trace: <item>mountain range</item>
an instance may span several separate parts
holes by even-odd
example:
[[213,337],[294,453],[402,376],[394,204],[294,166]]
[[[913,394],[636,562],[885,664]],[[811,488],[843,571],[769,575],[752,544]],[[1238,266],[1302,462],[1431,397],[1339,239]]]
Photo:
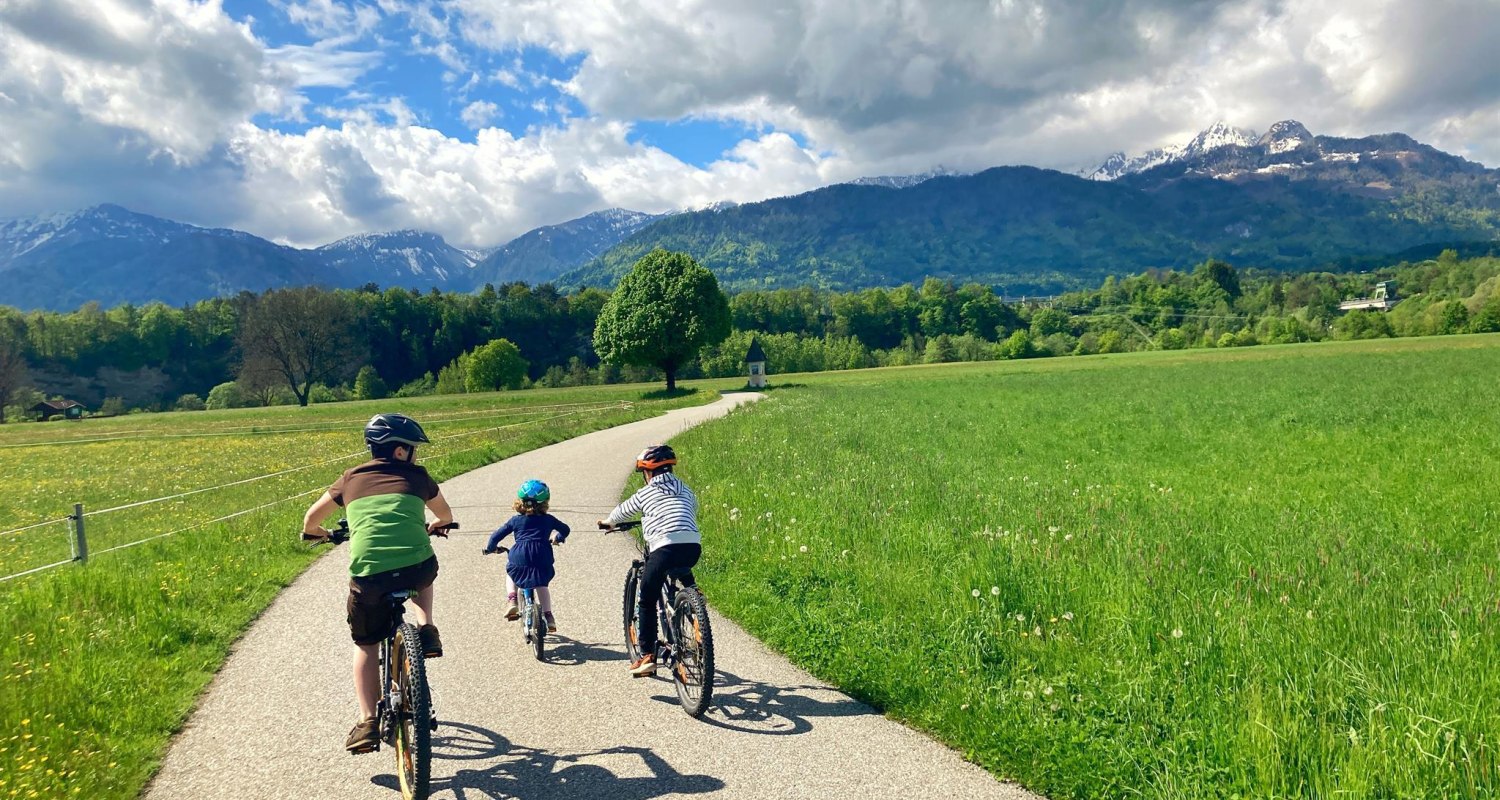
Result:
[[1119,153],[1083,176],[1027,167],[998,167],[972,175],[936,176],[906,188],[846,184],[742,206],[717,214],[680,214],[644,228],[601,257],[559,278],[561,286],[611,285],[642,255],[656,246],[689,252],[732,289],[809,285],[842,289],[913,282],[928,277],[985,283],[1014,293],[1041,293],[1093,285],[1106,276],[1162,267],[1185,268],[1213,256],[1241,266],[1303,270],[1364,264],[1435,243],[1490,243],[1500,238],[1500,171],[1445,153],[1399,133],[1353,138],[1315,136],[1299,123],[1287,119],[1261,135],[1217,123],[1184,145],[1131,157]]
[[566,287],[611,285],[643,254],[656,246],[688,251],[732,289],[807,285],[843,289],[919,281],[928,276],[986,283],[1009,291],[1038,292],[1091,284],[1106,275],[1190,265],[1213,255],[1243,266],[1308,269],[1356,263],[1442,243],[1490,242],[1500,238],[1500,173],[1394,133],[1360,138],[1317,136],[1289,119],[1260,134],[1218,123],[1183,144],[1132,156],[1117,152],[1095,168],[1076,175],[1028,167],[999,167],[968,175],[941,168],[921,175],[870,178],[752,204],[718,203],[703,209],[655,215],[615,208],[534,230],[490,251],[453,246],[434,233],[408,230],[352,236],[311,250],[288,247],[236,230],[202,228],[105,205],[70,214],[0,221],[0,303],[25,308],[70,309],[89,301],[178,304],[241,291],[300,285],[357,287],[369,284],[462,292],[509,281],[554,282]]

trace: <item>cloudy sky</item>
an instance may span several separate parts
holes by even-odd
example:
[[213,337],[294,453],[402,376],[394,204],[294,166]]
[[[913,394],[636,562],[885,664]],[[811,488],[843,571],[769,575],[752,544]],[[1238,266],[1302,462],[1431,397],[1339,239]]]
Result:
[[320,244],[351,233],[406,227],[430,229],[459,244],[492,246],[532,228],[613,206],[649,211],[785,195],[859,176],[1024,163],[1072,170],[1110,154],[1178,142],[1218,120],[1260,131],[1279,119],[1297,118],[1318,134],[1356,135],[1396,130],[1492,166],[1500,166],[1500,71],[1489,67],[1500,48],[1500,0],[416,0],[0,0],[0,217],[64,211],[103,202],[204,225],[235,227],[293,245]]

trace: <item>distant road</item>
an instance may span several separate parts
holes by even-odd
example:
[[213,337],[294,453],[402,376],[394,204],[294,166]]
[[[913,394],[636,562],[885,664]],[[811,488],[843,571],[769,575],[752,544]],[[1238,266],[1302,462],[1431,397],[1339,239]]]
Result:
[[[719,673],[713,709],[699,722],[681,713],[670,682],[630,679],[621,642],[621,585],[633,550],[622,536],[603,537],[592,525],[618,500],[636,452],[757,397],[733,394],[717,402],[579,437],[470,472],[442,485],[463,529],[448,541],[436,540],[441,566],[435,612],[447,654],[428,666],[441,726],[434,737],[433,798],[600,798],[622,800],[700,796],[754,800],[818,799],[1036,798],[996,779],[937,742],[887,719],[798,669],[722,617],[714,617]],[[390,750],[356,757],[344,753],[343,740],[355,720],[348,634],[344,618],[348,552],[343,547],[316,563],[280,596],[240,642],[176,741],[145,796],[151,800],[399,798]],[[548,663],[536,662],[503,614],[503,556],[481,556],[485,537],[509,515],[515,486],[532,476],[550,483],[557,514],[575,530],[558,554],[554,594],[560,632],[551,640]],[[709,559],[716,540],[706,531]],[[684,453],[684,460],[712,454]]]

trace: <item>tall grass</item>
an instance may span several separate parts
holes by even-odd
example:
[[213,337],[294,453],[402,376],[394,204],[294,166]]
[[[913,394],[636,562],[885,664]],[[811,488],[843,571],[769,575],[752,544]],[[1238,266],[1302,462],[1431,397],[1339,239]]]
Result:
[[[245,626],[316,556],[295,539],[312,495],[219,523],[0,585],[0,798],[133,798],[153,773],[166,744]],[[0,472],[13,490],[2,507],[14,522],[51,514],[64,501],[86,499],[94,506],[146,499],[321,460],[360,449],[360,425],[373,408],[400,408],[435,422],[427,426],[433,437],[474,433],[428,449],[423,461],[439,480],[513,454],[593,430],[654,415],[663,409],[715,399],[712,392],[660,400],[642,400],[642,386],[549,393],[521,393],[297,410],[180,414],[96,424],[6,427],[0,443],[41,441],[33,427],[57,431],[52,437],[92,438],[98,431],[231,432],[229,436],[123,439],[110,442],[65,443],[7,450]],[[328,484],[357,458],[289,475],[90,519],[88,529],[93,548],[139,539]],[[0,575],[68,551],[61,529],[42,528],[0,539]],[[559,402],[623,401],[635,400],[629,408],[613,407],[562,417],[551,410],[523,417],[530,423],[492,431],[507,419],[439,418],[477,409],[524,409]],[[330,419],[348,423],[329,430],[270,433],[300,423]]]
[[678,439],[683,474],[702,500],[706,553],[699,576],[715,606],[816,674],[944,739],[994,772],[1056,797],[1494,797],[1499,794],[1500,622],[1500,410],[1492,394],[1500,366],[1500,336],[1414,342],[1295,346],[1223,353],[1159,354],[1076,360],[1066,368],[1022,363],[911,371],[881,380],[872,372],[789,390]]

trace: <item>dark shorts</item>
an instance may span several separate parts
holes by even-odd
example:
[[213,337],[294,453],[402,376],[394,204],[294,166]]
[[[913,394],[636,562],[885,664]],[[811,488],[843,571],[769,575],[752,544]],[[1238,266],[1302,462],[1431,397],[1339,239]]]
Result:
[[357,645],[370,645],[377,644],[394,633],[394,617],[385,598],[389,593],[405,590],[417,591],[432,586],[438,573],[438,563],[435,555],[424,561],[404,568],[360,577],[351,577],[347,605],[347,619],[353,640]]

